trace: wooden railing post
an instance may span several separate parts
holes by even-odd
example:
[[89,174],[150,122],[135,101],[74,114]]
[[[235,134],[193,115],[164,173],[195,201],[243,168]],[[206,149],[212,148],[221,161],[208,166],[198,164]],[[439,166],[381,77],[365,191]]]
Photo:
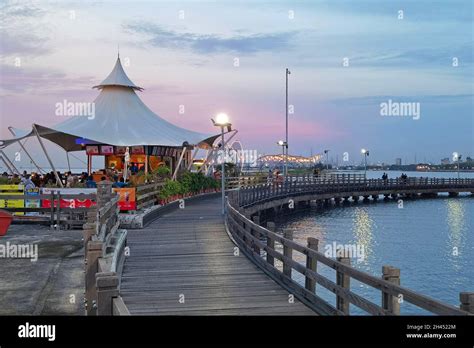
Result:
[[[306,258],[306,268],[315,272],[317,272],[317,260],[309,255],[307,255]],[[315,280],[308,277],[306,277],[305,282],[305,288],[313,293],[315,293],[316,289],[316,282]],[[319,240],[315,238],[311,237],[308,237],[307,242],[307,247],[312,250],[317,251],[318,251]]]
[[[400,305],[398,297],[394,296],[382,291],[382,307],[386,310],[395,315],[400,315]],[[386,265],[382,267],[382,278],[387,281],[395,284],[400,286],[400,269],[390,266]]]
[[[249,223],[246,221],[251,219],[249,215],[247,214],[245,214],[245,216],[246,220],[240,221],[242,222],[242,226],[244,230],[250,233],[251,231],[251,227]],[[246,246],[250,246],[251,242],[245,233],[242,234],[242,239],[244,243]]]
[[[292,258],[293,249],[287,245],[283,245],[283,255],[291,260]],[[285,262],[283,262],[283,274],[291,278],[292,271],[292,267]],[[293,240],[293,230],[291,229],[284,229],[283,234],[284,238],[289,240]]]
[[[345,315],[349,315],[350,311],[349,312],[350,306],[350,302],[340,296],[336,296],[336,306],[338,310],[342,311]],[[336,275],[336,280],[337,284],[345,289],[350,290],[350,276],[347,275],[341,272],[337,272]],[[338,261],[349,266],[350,266],[351,262],[350,263],[350,259],[351,258],[343,256],[345,257],[337,257],[337,261]]]
[[110,200],[112,193],[112,182],[108,181],[101,181],[97,183],[97,202],[98,206],[102,206]]
[[58,203],[56,211],[56,222],[57,220],[56,226],[56,230],[60,230],[61,228],[61,212],[60,214],[61,206],[61,195],[60,191],[58,191],[57,196]]
[[55,197],[54,190],[51,190],[50,197],[51,208],[50,229],[53,229],[54,227],[54,203]]
[[[257,239],[259,240],[260,234],[258,230],[251,228],[251,235],[252,235]],[[257,243],[252,242],[254,251],[259,255],[260,255],[260,248],[255,244]],[[255,224],[260,225],[260,217],[258,216],[254,216],[252,219]]]
[[87,245],[86,255],[85,260],[85,291],[86,311],[86,315],[96,315],[96,301],[97,297],[96,286],[96,280],[95,276],[98,270],[98,259],[102,257],[103,243],[100,241],[89,241]]
[[[270,237],[272,236],[267,236],[267,245],[269,249],[274,250],[275,250],[275,241]],[[273,266],[274,266],[274,257],[272,256],[267,252],[266,259],[267,263],[268,263]],[[275,232],[275,223],[273,222],[267,222],[267,229],[273,232]]]
[[109,316],[113,314],[113,299],[119,295],[118,285],[119,283],[118,278],[115,272],[102,272],[96,274],[97,301],[97,315],[101,316],[104,315],[109,315]]
[[461,292],[460,295],[460,303],[461,301],[460,309],[468,312],[474,314],[474,292]]

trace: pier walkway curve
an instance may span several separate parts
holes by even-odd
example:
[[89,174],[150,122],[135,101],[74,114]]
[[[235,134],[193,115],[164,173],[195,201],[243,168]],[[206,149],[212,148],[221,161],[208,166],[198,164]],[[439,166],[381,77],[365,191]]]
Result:
[[[269,212],[278,213],[294,204],[306,206],[313,202],[345,201],[383,197],[395,200],[400,198],[433,197],[442,192],[451,196],[474,192],[474,179],[346,180],[321,181],[312,177],[289,177],[285,182],[252,185],[228,192],[225,219],[221,214],[221,199],[216,194],[190,201],[181,209],[169,210],[141,230],[131,231],[128,236],[129,254],[126,259],[121,279],[120,294],[131,315],[350,315],[352,305],[371,315],[397,315],[403,313],[402,307],[408,303],[431,313],[441,315],[473,315],[474,292],[459,293],[460,306],[443,303],[400,285],[400,270],[392,265],[383,265],[381,275],[368,274],[351,266],[351,258],[344,254],[331,259],[318,250],[319,240],[309,237],[306,246],[293,241],[293,230],[287,230],[277,233]],[[353,285],[355,280],[380,292],[379,301],[363,297]],[[326,301],[319,297],[317,286],[330,291],[334,296],[334,301]],[[333,269],[335,277],[326,277],[319,272],[324,267]]]
[[121,282],[121,295],[131,315],[315,315],[313,311],[291,295],[263,272],[238,250],[226,232],[221,210],[221,201],[219,195],[213,195],[194,202],[187,203],[184,209],[176,209],[160,217],[141,230],[130,231],[128,235],[128,245],[131,254],[126,259]]

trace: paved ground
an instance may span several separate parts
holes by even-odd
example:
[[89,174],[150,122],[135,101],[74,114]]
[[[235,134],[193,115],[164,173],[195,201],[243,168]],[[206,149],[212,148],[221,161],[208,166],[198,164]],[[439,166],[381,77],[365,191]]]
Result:
[[205,199],[187,203],[185,209],[178,209],[162,216],[142,230],[129,230],[127,244],[130,248],[130,255],[126,260],[122,279],[121,294],[132,315],[314,315],[315,313],[295,299],[294,303],[290,303],[289,294],[252,263],[242,254],[234,256],[234,245],[226,234],[220,210],[220,198],[212,197]]
[[51,231],[49,227],[32,225],[11,225],[6,236],[0,237],[0,244],[38,244],[38,260],[33,263],[30,259],[8,258],[0,258],[0,315],[83,315],[84,280],[83,267],[84,252],[81,241],[82,235],[82,230],[62,231]]

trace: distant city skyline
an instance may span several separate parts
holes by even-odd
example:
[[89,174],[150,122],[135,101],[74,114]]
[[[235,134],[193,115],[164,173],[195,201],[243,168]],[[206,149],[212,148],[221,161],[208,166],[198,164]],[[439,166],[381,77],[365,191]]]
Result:
[[[227,111],[245,148],[257,150],[259,154],[277,154],[281,150],[275,143],[285,135],[285,68],[290,68],[289,103],[292,109],[289,122],[289,145],[291,154],[308,156],[330,148],[330,157],[342,163],[343,153],[349,153],[349,163],[359,164],[363,159],[360,148],[370,149],[369,163],[394,163],[397,157],[404,163],[418,161],[439,164],[442,158],[451,158],[454,151],[464,156],[474,156],[473,33],[473,1],[363,1],[342,1],[214,2],[128,1],[90,3],[39,1],[3,1],[1,5],[2,34],[0,41],[0,112],[1,138],[10,137],[7,126],[28,129],[33,122],[47,126],[61,122],[65,119],[54,115],[55,104],[62,101],[91,102],[98,94],[92,87],[106,77],[114,65],[119,45],[125,70],[132,81],[146,89],[137,95],[158,115],[180,126],[206,133],[216,132],[209,119],[218,112]],[[65,154],[50,145],[51,152],[63,163]],[[11,159],[19,147],[14,144],[6,150]],[[41,151],[32,151],[43,162]]]

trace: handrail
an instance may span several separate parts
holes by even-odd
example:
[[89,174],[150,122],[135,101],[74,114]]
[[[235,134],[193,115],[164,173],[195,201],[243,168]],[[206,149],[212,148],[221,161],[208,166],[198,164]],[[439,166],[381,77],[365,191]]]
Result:
[[[379,188],[416,189],[428,188],[474,191],[474,179],[463,179],[383,180],[355,180],[355,182],[342,182],[332,181],[319,183],[309,180],[290,178],[283,183],[275,185],[271,184],[257,185],[230,192],[227,198],[227,209],[226,220],[228,229],[240,248],[260,267],[282,285],[288,287],[298,297],[315,310],[323,308],[332,314],[349,314],[349,302],[368,313],[376,315],[388,315],[399,314],[401,302],[407,302],[433,313],[443,315],[471,315],[474,302],[474,293],[460,293],[462,309],[441,302],[399,285],[399,270],[390,266],[384,266],[383,278],[379,278],[356,269],[350,266],[350,259],[344,255],[334,260],[317,251],[318,240],[312,238],[308,238],[308,246],[300,245],[292,240],[292,235],[283,236],[259,225],[259,219],[251,220],[244,209],[253,204],[298,194],[341,192],[349,192],[354,189],[364,192],[370,192]],[[350,278],[381,291],[383,300],[381,307],[350,290]],[[330,305],[315,294],[316,283],[336,294],[336,308]],[[335,282],[317,273],[317,263],[323,264],[337,271],[337,281]],[[304,287],[291,278],[291,269],[300,273],[307,279]],[[305,266],[294,260],[292,256],[293,250],[305,256],[307,261]],[[275,266],[275,258],[283,263],[283,272]],[[283,253],[275,249],[275,242],[279,243]],[[266,224],[272,227],[272,221]]]
[[[102,181],[98,183],[97,196],[97,209],[88,213],[88,221],[84,226],[85,262],[85,302],[87,315],[109,315],[127,313],[123,309],[124,304],[118,303],[121,272],[126,246],[127,231],[119,228],[120,223],[119,218],[118,195],[112,191],[112,182]],[[119,310],[115,307],[119,304]]]
[[163,180],[159,182],[151,183],[150,184],[140,185],[136,187],[136,200],[137,210],[148,207],[155,204],[158,199],[160,193],[165,183]]
[[246,206],[277,197],[287,197],[290,195],[301,195],[309,193],[315,194],[334,193],[345,193],[350,196],[353,193],[366,192],[367,195],[371,195],[375,191],[382,193],[400,192],[418,190],[441,190],[447,192],[457,192],[461,191],[470,192],[474,192],[474,179],[452,179],[426,178],[390,179],[386,180],[378,179],[374,179],[324,180],[310,176],[298,177],[293,177],[289,176],[282,182],[275,180],[271,183],[250,186],[244,187],[239,190],[239,206]]
[[[90,200],[95,204],[97,197],[95,193],[87,194],[64,194],[56,190],[51,190],[50,194],[44,193],[35,195],[21,194],[5,194],[0,196],[0,200],[11,200],[16,201],[20,200],[40,201],[49,200],[49,207],[42,206],[38,207],[20,207],[8,206],[1,208],[12,213],[38,213],[35,215],[14,215],[14,220],[22,221],[23,220],[31,220],[44,223],[49,222],[50,228],[58,230],[62,227],[66,229],[77,227],[81,228],[86,221],[85,217],[86,213],[96,210],[94,204],[90,207],[78,207],[74,204],[75,200]],[[70,200],[73,202],[68,206],[62,206],[61,202],[64,200]]]

